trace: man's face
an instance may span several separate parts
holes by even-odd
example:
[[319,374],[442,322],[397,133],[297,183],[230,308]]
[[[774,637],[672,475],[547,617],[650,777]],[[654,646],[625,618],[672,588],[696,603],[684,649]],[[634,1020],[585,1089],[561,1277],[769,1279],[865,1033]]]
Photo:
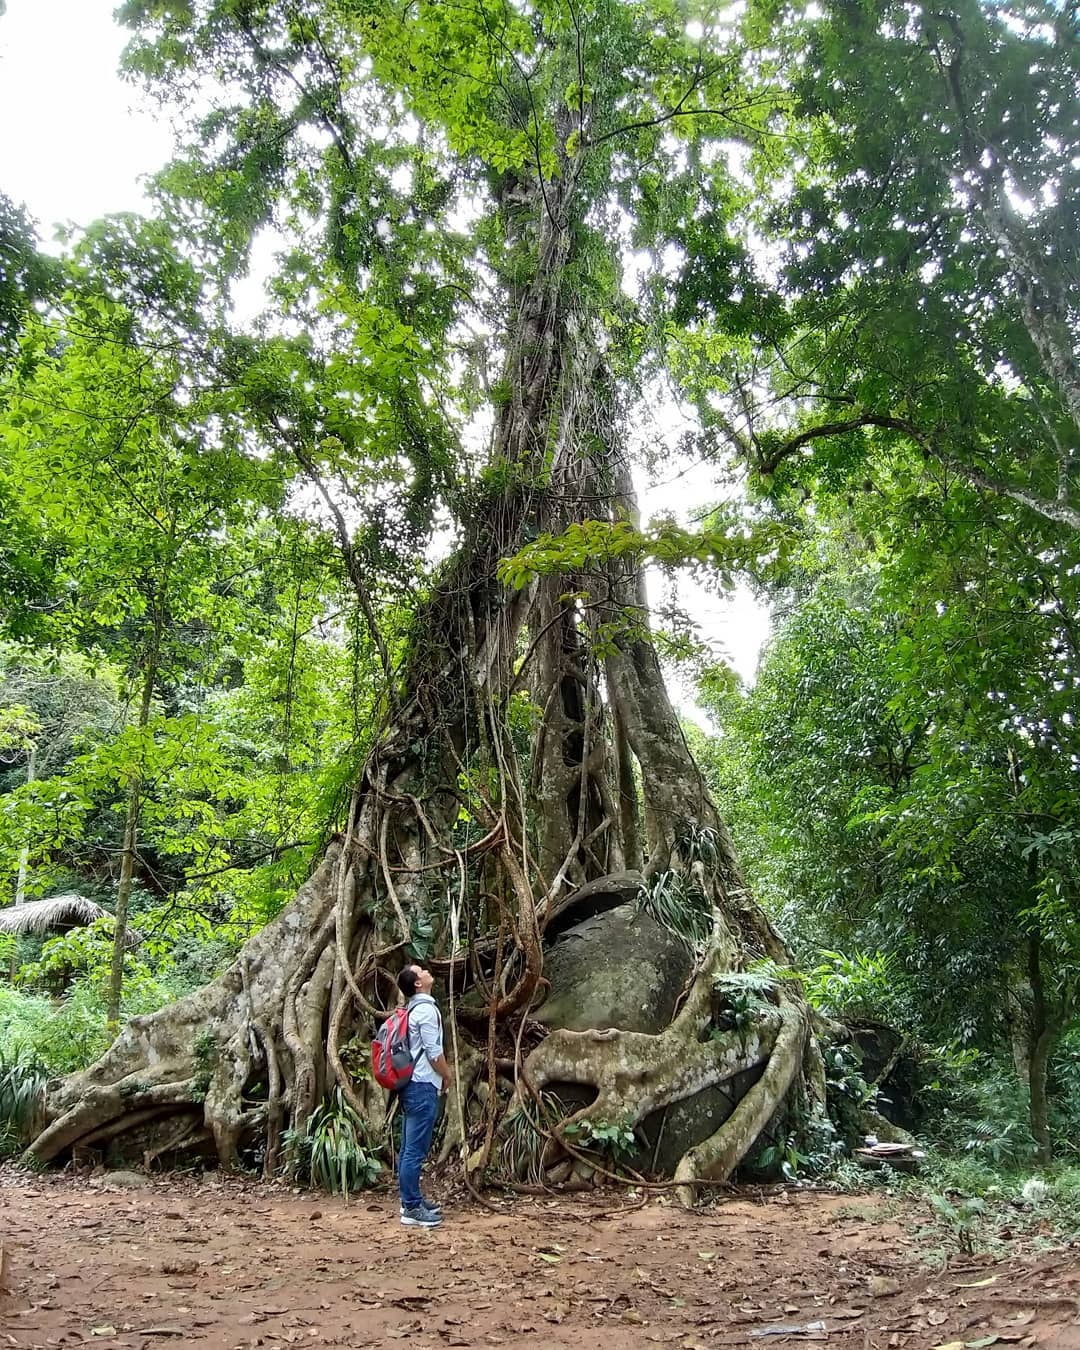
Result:
[[414,964],[411,968],[415,973],[417,977],[417,986],[418,992],[429,994],[435,980],[432,974],[420,965]]

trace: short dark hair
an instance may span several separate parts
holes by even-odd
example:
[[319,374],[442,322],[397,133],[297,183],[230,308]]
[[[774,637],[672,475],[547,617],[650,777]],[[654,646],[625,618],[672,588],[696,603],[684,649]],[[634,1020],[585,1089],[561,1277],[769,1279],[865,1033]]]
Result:
[[406,966],[399,973],[397,977],[397,984],[400,991],[407,999],[412,997],[417,993],[418,979],[416,970],[410,966]]

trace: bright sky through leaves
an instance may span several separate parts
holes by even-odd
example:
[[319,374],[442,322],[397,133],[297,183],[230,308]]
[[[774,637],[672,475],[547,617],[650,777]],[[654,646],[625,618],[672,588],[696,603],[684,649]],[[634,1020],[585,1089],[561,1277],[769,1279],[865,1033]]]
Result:
[[[0,190],[25,205],[39,223],[44,242],[49,245],[55,225],[70,221],[80,225],[106,213],[147,209],[140,180],[167,160],[172,144],[169,122],[116,73],[126,36],[111,18],[116,0],[9,0],[0,23],[0,123],[6,130],[0,141]],[[725,603],[683,578],[679,597],[700,624],[702,638],[733,663],[744,678],[752,678],[769,623],[767,614],[742,587]],[[708,504],[713,492],[708,471],[692,470],[655,485],[638,482],[644,515],[670,510],[684,518],[688,510]],[[245,284],[240,308],[257,308],[251,282]],[[657,581],[653,581],[653,599],[659,599]]]
[[125,37],[112,20],[113,0],[10,0],[0,23],[0,161],[0,185],[7,194],[24,203],[39,222],[47,242],[56,223],[71,220],[81,224],[105,213],[146,208],[139,178],[162,164],[171,146],[170,128],[116,72]]

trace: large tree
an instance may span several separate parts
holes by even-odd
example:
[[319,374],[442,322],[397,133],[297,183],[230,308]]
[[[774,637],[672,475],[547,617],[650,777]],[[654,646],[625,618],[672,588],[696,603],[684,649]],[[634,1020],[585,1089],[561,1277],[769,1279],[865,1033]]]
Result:
[[[519,1109],[551,1083],[586,1085],[597,1094],[575,1117],[629,1123],[749,1068],[760,1074],[728,1120],[680,1159],[678,1181],[727,1177],[792,1091],[820,1106],[823,1086],[808,1011],[793,980],[767,981],[751,1027],[724,1014],[724,977],[764,958],[785,966],[788,952],[745,888],[732,848],[673,712],[650,633],[640,559],[633,547],[607,549],[604,560],[504,585],[498,565],[536,539],[587,522],[632,528],[637,517],[628,450],[633,414],[660,353],[664,321],[660,280],[704,202],[718,230],[737,188],[728,167],[767,124],[774,96],[747,92],[748,55],[728,22],[691,3],[548,0],[526,5],[264,0],[130,1],[121,11],[138,32],[128,60],[167,97],[189,101],[197,116],[191,149],[161,176],[162,203],[224,278],[244,270],[254,234],[270,223],[285,240],[274,282],[277,335],[208,343],[208,352],[275,453],[325,506],[387,677],[381,732],[356,782],[341,833],[294,901],[248,945],[219,980],[160,1014],[131,1020],[106,1056],[50,1094],[48,1123],[31,1150],[40,1159],[156,1121],[208,1129],[226,1165],[251,1138],[264,1138],[266,1167],[275,1167],[284,1126],[300,1130],[333,1083],[364,1113],[382,1104],[348,1073],[341,1047],[391,996],[387,974],[422,933],[432,932],[436,966],[449,980],[458,1087],[450,1139],[465,1142],[464,1098],[481,1073],[495,1087],[497,1037],[509,1018],[517,1035],[543,985],[543,930],[587,884],[676,885],[708,933],[675,1021],[660,1034],[555,1031],[512,1065]],[[454,549],[416,591],[416,555],[449,514]],[[511,711],[524,691],[537,724],[525,764],[512,734]],[[405,638],[388,640],[381,617],[405,595],[414,614]],[[488,1160],[499,1094],[490,1090],[471,1165]],[[624,258],[636,246],[648,305],[634,304],[624,282]]]

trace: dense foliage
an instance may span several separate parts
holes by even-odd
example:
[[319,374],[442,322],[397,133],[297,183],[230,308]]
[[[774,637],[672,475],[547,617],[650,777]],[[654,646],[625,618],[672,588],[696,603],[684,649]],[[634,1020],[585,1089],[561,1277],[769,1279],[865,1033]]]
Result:
[[[832,1017],[882,1017],[938,1052],[923,1077],[925,1119],[980,1115],[963,1082],[974,1051],[1020,1092],[993,1130],[1016,1141],[1015,1162],[1061,1150],[1078,1079],[1080,973],[1077,682],[1080,231],[1080,42],[1074,6],[966,1],[940,13],[904,3],[751,3],[739,14],[697,3],[290,4],[283,0],[126,1],[127,69],[185,116],[186,139],[156,182],[153,214],[87,223],[46,259],[23,210],[0,196],[0,881],[4,905],[71,891],[104,902],[111,917],[61,934],[0,936],[12,983],[0,1002],[10,1119],[25,1113],[23,1077],[74,1069],[104,1047],[122,1014],[149,1011],[210,978],[290,898],[349,815],[349,796],[381,720],[404,699],[455,542],[495,551],[508,597],[551,575],[572,576],[582,617],[611,566],[691,567],[718,586],[749,577],[776,612],[777,629],[751,690],[714,668],[699,683],[715,735],[688,732],[723,804],[756,891],[803,960],[813,1001]],[[552,332],[508,334],[513,305],[538,285],[527,199],[535,185],[551,222],[570,184],[588,205],[568,233],[558,284],[574,295],[575,340],[596,357],[603,415],[573,433],[596,441],[679,399],[691,424],[679,446],[648,447],[652,465],[683,455],[709,465],[721,503],[681,521],[552,512],[547,528],[509,529],[552,447],[512,448],[498,439],[527,398],[504,372],[539,368]],[[291,1141],[309,1175],[348,1190],[375,1175],[359,1115],[337,1094]],[[241,329],[229,308],[237,285],[267,240],[278,249],[261,320]],[[541,710],[522,691],[509,712],[514,754],[527,779]],[[484,808],[491,766],[464,764],[458,779],[462,836]],[[581,623],[597,660],[643,626],[627,602],[614,622]],[[326,1161],[347,1134],[363,1166]],[[421,950],[444,913],[422,917],[410,936]],[[653,903],[679,890],[661,871]]]

